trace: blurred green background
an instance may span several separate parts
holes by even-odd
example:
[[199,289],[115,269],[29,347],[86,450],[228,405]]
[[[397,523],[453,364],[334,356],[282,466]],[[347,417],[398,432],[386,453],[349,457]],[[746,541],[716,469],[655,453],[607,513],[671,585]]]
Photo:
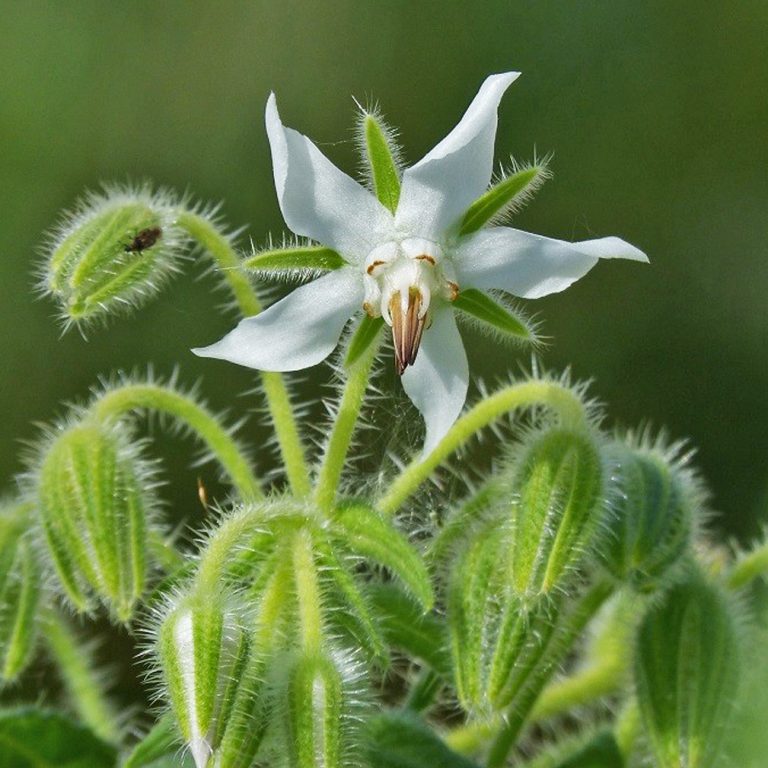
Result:
[[[646,419],[692,441],[714,493],[723,529],[746,537],[768,507],[768,257],[768,50],[768,2],[717,3],[613,0],[487,0],[483,3],[335,0],[331,2],[70,1],[3,0],[0,32],[3,72],[0,88],[0,324],[0,411],[3,415],[0,482],[10,488],[22,441],[35,435],[34,421],[51,419],[63,401],[81,398],[100,373],[154,364],[160,374],[180,365],[184,382],[203,377],[212,404],[239,412],[255,403],[238,395],[254,384],[250,372],[190,355],[188,348],[218,339],[233,323],[214,310],[223,297],[210,295],[207,280],[182,279],[134,319],[114,322],[106,332],[60,335],[51,303],[33,299],[31,287],[42,234],[83,190],[103,180],[148,179],[224,204],[227,220],[248,230],[257,242],[284,229],[275,200],[262,114],[268,90],[276,90],[285,122],[311,135],[338,164],[353,171],[351,95],[376,98],[401,133],[409,162],[417,159],[452,127],[487,74],[512,68],[524,71],[502,103],[497,155],[524,158],[554,150],[554,177],[517,221],[519,227],[563,239],[618,234],[646,250],[653,264],[604,263],[567,293],[527,305],[544,320],[543,331],[554,339],[544,361],[557,370],[570,363],[577,378],[594,378],[593,393],[609,404],[610,419],[630,426]],[[527,359],[478,340],[471,348],[474,370],[490,381]],[[190,480],[176,494],[182,507],[195,508],[196,489]],[[188,449],[170,444],[170,450],[186,462]]]

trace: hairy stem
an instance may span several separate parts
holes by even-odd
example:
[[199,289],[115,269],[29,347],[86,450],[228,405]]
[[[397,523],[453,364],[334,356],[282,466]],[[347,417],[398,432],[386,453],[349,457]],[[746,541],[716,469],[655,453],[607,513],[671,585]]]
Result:
[[316,505],[325,513],[331,512],[338,489],[339,482],[367,388],[371,369],[378,347],[378,338],[369,347],[349,372],[338,411],[331,434],[327,443],[318,478],[315,494]]
[[90,413],[95,418],[106,421],[119,419],[125,413],[144,409],[169,414],[187,426],[201,439],[223,467],[242,499],[253,499],[262,497],[262,491],[241,448],[219,423],[215,417],[192,400],[170,388],[155,384],[145,383],[141,384],[130,384],[108,391],[93,403]]
[[554,633],[553,644],[546,660],[532,675],[519,695],[510,707],[492,744],[487,761],[488,768],[500,768],[506,763],[508,756],[531,713],[544,687],[568,653],[574,643],[588,623],[613,592],[613,585],[607,581],[598,581],[581,598],[576,606],[566,618],[564,624]]
[[103,691],[102,676],[95,670],[87,648],[67,620],[53,609],[46,611],[44,619],[44,636],[49,650],[59,669],[70,699],[78,716],[93,732],[106,741],[115,744],[120,742],[120,731],[115,712]]
[[507,387],[481,401],[457,421],[431,453],[410,463],[393,482],[385,495],[379,500],[377,507],[385,514],[393,514],[409,496],[413,494],[418,488],[445,459],[468,441],[478,431],[512,410],[537,405],[547,406],[557,413],[562,423],[567,426],[578,426],[584,423],[586,417],[583,404],[572,390],[559,383],[548,381],[531,380]]
[[[309,474],[295,416],[282,374],[271,372],[260,372],[261,379],[289,483],[295,495],[304,496],[310,492]],[[229,240],[211,224],[209,220],[190,211],[180,211],[176,221],[208,254],[219,268],[227,282],[242,314],[246,317],[258,314],[262,309],[261,303]]]
[[316,566],[314,560],[311,534],[305,530],[298,531],[294,541],[293,556],[294,575],[297,594],[302,646],[305,651],[312,653],[319,651],[321,647],[323,634],[322,625],[321,602]]
[[768,574],[768,541],[766,541],[756,547],[738,558],[728,576],[727,581],[727,585],[733,589],[739,589],[759,577]]

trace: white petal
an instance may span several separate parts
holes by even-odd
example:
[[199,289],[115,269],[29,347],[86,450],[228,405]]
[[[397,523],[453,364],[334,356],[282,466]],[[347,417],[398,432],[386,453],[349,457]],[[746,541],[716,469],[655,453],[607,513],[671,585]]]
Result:
[[243,319],[235,329],[213,345],[192,350],[196,355],[226,360],[247,367],[268,371],[293,371],[313,366],[327,357],[335,347],[346,322],[361,306],[363,298],[363,283],[361,274],[355,269],[345,268],[331,273],[297,289],[258,315]]
[[602,258],[621,258],[644,262],[648,261],[647,256],[640,250],[617,237],[610,237],[571,243],[505,227],[496,227],[476,232],[461,240],[454,259],[458,282],[461,288],[468,287],[503,290],[523,298],[537,298],[561,291],[583,276]]
[[270,94],[267,104],[265,120],[272,153],[274,176],[278,199],[286,223],[295,234],[308,237],[334,249],[351,261],[362,260],[377,243],[389,238],[392,230],[392,217],[389,211],[367,190],[331,163],[307,137],[283,125],[279,117],[274,94]]
[[432,451],[457,419],[465,403],[469,377],[466,354],[451,308],[444,306],[436,309],[432,326],[424,331],[423,339],[414,365],[406,369],[401,378],[403,386],[408,396],[421,413],[426,423],[426,433],[423,456]]
[[459,218],[476,198],[485,192],[491,180],[498,107],[501,97],[512,82],[520,76],[519,71],[488,76],[457,126],[421,160],[404,172],[399,203],[395,219],[398,230],[438,241],[451,226],[457,223]]

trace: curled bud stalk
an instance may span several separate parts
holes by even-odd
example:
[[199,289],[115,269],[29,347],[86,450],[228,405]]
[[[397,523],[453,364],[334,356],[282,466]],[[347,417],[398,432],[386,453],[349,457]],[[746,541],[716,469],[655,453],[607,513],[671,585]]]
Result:
[[690,544],[695,521],[703,495],[697,481],[675,454],[659,445],[642,445],[634,447],[617,443],[608,447],[606,454],[609,461],[614,465],[619,491],[607,520],[610,532],[601,551],[605,565],[612,575],[619,580],[630,584],[639,591],[654,591],[681,561]]
[[176,224],[177,209],[174,200],[166,192],[152,193],[147,186],[139,188],[106,188],[103,193],[87,195],[50,236],[46,247],[47,259],[41,270],[40,286],[43,292],[57,299],[64,325],[83,324],[105,319],[108,315],[136,308],[158,292],[178,267],[188,238]]
[[37,631],[37,613],[40,597],[40,576],[38,564],[28,536],[30,511],[29,505],[18,502],[0,502],[0,684],[13,682],[25,668],[34,649]]
[[599,533],[602,514],[602,462],[593,439],[584,432],[558,428],[531,435],[520,448],[504,482],[494,487],[493,497],[477,509],[480,520],[450,566],[447,604],[452,649],[459,696],[467,710],[481,712],[496,711],[508,707],[533,671],[546,661],[545,653],[558,621],[562,596],[593,549]]
[[32,474],[37,509],[47,545],[46,549],[65,596],[78,611],[91,611],[96,599],[108,608],[113,618],[125,623],[132,618],[136,603],[144,592],[148,567],[148,529],[152,524],[157,502],[153,492],[156,484],[154,467],[140,455],[142,447],[122,425],[84,421],[65,425],[51,431],[44,443]]
[[[245,673],[248,662],[250,642],[244,626],[243,612],[225,595],[203,592],[187,596],[167,612],[158,631],[156,651],[164,684],[175,716],[183,736],[189,747],[197,768],[206,768],[225,735],[242,682],[251,679]],[[222,762],[217,758],[215,764],[233,766],[236,762]]]
[[661,602],[648,613],[639,630],[635,661],[635,679],[637,696],[643,721],[659,768],[712,768],[723,765],[722,741],[729,728],[739,684],[740,656],[736,618],[725,594],[717,587],[707,582],[702,574],[694,571],[668,591]]

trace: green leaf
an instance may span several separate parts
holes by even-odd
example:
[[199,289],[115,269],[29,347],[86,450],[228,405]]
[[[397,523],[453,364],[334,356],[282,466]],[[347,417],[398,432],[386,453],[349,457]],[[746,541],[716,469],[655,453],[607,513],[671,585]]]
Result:
[[370,169],[374,191],[378,200],[394,214],[398,204],[400,193],[400,179],[396,157],[396,150],[393,146],[391,132],[376,114],[366,113],[363,119],[363,131],[366,153]]
[[0,711],[0,768],[115,768],[117,757],[116,750],[96,737],[92,732],[57,713],[29,708]]
[[524,764],[523,768],[624,768],[625,762],[615,738],[611,731],[603,729],[595,733],[589,733],[585,736],[581,735],[567,739],[562,742],[547,748],[533,760]]
[[460,230],[460,235],[467,235],[478,230],[503,211],[520,203],[537,189],[549,175],[545,164],[537,164],[528,168],[524,168],[512,173],[494,185],[480,197],[471,204],[464,216]]
[[384,566],[392,572],[420,603],[425,610],[429,610],[434,603],[434,595],[430,577],[423,559],[403,535],[396,529],[392,523],[377,512],[361,504],[356,504],[338,510],[334,518],[334,533],[351,551]]
[[344,364],[347,369],[351,369],[376,340],[384,323],[383,317],[373,318],[365,314],[362,320],[353,335],[351,339],[347,350]]
[[364,733],[367,764],[374,768],[477,768],[476,764],[467,758],[452,751],[422,720],[411,713],[401,712],[391,712],[369,719]]
[[513,337],[531,342],[535,340],[535,335],[526,318],[520,314],[516,314],[509,308],[502,305],[480,290],[469,288],[460,291],[453,303],[454,307],[502,333]]
[[412,600],[392,583],[369,584],[367,592],[387,641],[392,645],[400,648],[413,657],[426,663],[446,680],[452,680],[451,660],[448,650],[446,629],[441,619],[434,613],[423,614]]
[[334,270],[345,266],[347,262],[334,250],[320,245],[290,245],[283,248],[269,249],[257,252],[243,261],[243,265],[246,269],[259,270],[267,272],[271,271]]

